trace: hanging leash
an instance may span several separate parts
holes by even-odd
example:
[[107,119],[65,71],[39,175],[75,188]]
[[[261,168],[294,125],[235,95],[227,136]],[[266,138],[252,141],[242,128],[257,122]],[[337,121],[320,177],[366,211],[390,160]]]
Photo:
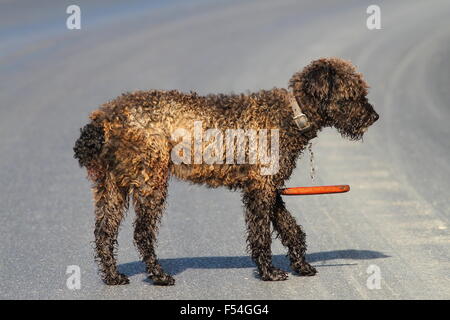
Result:
[[314,154],[312,150],[312,143],[311,141],[308,145],[309,156],[310,160],[310,177],[312,182],[314,182],[315,178],[316,170],[314,160]]

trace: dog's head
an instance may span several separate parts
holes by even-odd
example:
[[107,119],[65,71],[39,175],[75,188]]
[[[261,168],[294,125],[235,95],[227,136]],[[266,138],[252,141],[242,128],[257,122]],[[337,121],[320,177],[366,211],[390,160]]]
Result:
[[379,117],[372,106],[367,100],[368,86],[361,74],[356,72],[355,68],[351,63],[341,59],[335,58],[325,58],[314,61],[291,78],[290,85],[299,104],[305,109],[305,113],[321,126],[330,126],[334,127],[344,136],[352,140],[359,140],[367,130]]

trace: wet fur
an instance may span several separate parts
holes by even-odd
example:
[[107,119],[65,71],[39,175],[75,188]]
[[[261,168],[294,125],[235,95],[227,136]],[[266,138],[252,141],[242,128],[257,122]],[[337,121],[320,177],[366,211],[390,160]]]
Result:
[[[172,175],[180,179],[213,187],[225,186],[234,190],[240,190],[246,210],[245,215],[248,247],[262,280],[283,280],[287,278],[287,273],[274,267],[271,260],[271,224],[287,250],[293,270],[304,276],[314,275],[317,271],[305,261],[306,244],[304,232],[286,208],[278,190],[290,176],[296,165],[296,160],[310,141],[323,127],[334,127],[345,137],[355,140],[361,139],[365,129],[377,120],[378,116],[366,98],[368,87],[362,77],[349,62],[336,58],[316,60],[292,77],[289,86],[302,110],[306,114],[312,125],[309,131],[301,133],[293,121],[288,90],[276,88],[249,94],[221,94],[200,96],[193,92],[165,91],[154,90],[126,93],[107,103],[90,115],[91,122],[83,128],[74,148],[75,155],[81,166],[87,167],[88,177],[93,183],[96,216],[95,231],[96,254],[103,280],[110,285],[125,284],[129,282],[126,276],[118,272],[116,261],[117,237],[120,223],[131,199],[136,213],[134,241],[146,265],[149,276],[156,285],[174,285],[174,279],[161,268],[155,253],[155,242],[167,195],[168,179]],[[194,121],[203,121],[203,129],[216,128],[224,130],[232,128],[253,129],[279,129],[280,138],[279,171],[273,175],[265,176],[260,174],[260,165],[256,164],[206,164],[176,165],[171,162],[171,150],[176,142],[170,139],[175,129],[182,128],[192,131]]]

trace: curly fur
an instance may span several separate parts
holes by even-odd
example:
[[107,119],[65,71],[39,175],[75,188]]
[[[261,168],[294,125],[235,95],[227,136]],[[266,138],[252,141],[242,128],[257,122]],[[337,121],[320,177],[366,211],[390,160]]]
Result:
[[[126,93],[107,103],[90,115],[92,122],[83,128],[74,148],[75,156],[81,165],[87,168],[89,177],[93,184],[96,220],[95,227],[96,254],[104,282],[112,285],[129,283],[127,277],[118,272],[115,255],[119,226],[131,198],[136,213],[134,241],[146,265],[150,277],[156,285],[174,285],[174,279],[164,271],[158,262],[155,251],[155,244],[159,225],[165,204],[169,176],[173,175],[179,179],[214,187],[224,186],[234,190],[240,190],[246,210],[245,214],[248,248],[263,280],[283,280],[287,278],[287,273],[274,267],[271,261],[271,224],[287,250],[293,270],[304,276],[314,275],[317,271],[305,261],[306,246],[305,233],[286,208],[278,191],[289,177],[296,165],[296,161],[308,143],[323,127],[334,127],[345,137],[356,140],[362,137],[366,129],[378,119],[378,115],[367,101],[367,83],[349,62],[336,58],[316,60],[292,77],[289,84],[295,98],[311,123],[310,130],[302,133],[294,123],[288,90],[276,88],[249,94],[220,94],[200,96],[193,92],[165,91],[154,90]],[[170,138],[175,129],[182,128],[192,131],[194,121],[202,121],[204,128],[280,129],[279,171],[273,175],[260,175],[260,164],[175,164],[171,161],[170,154],[175,142]]]

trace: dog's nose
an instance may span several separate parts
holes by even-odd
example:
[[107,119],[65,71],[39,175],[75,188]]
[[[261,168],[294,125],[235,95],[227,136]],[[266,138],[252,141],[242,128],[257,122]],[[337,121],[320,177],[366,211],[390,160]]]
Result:
[[379,115],[376,113],[374,113],[373,118],[374,120],[372,121],[376,122],[379,118]]

